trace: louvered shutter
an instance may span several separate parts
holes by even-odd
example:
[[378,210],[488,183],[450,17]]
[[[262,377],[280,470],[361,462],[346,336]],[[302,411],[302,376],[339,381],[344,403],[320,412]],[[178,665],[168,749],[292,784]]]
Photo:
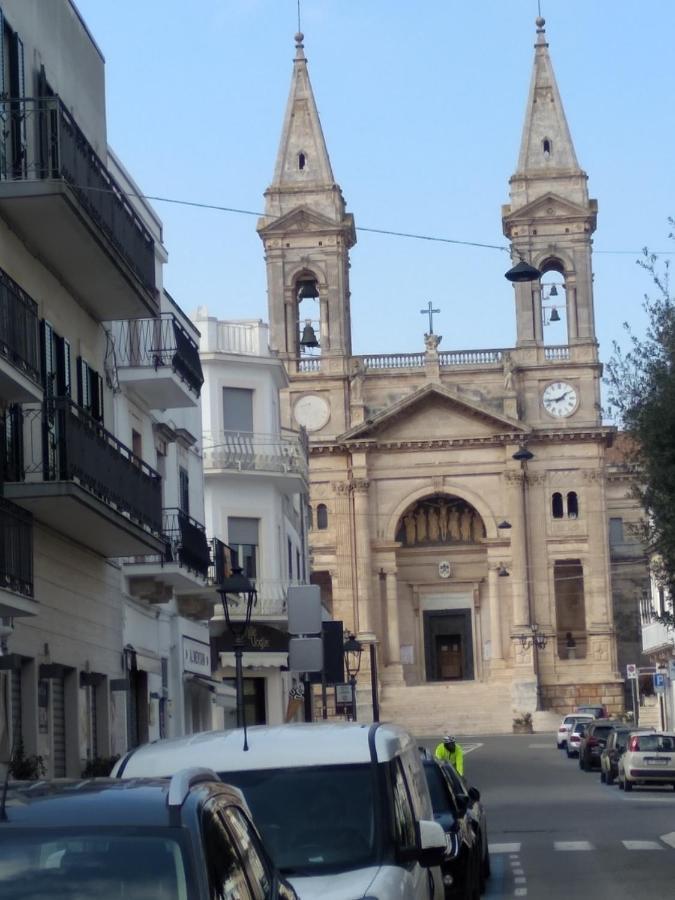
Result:
[[8,93],[8,88],[5,77],[6,58],[5,29],[5,22],[2,10],[0,10],[0,98],[0,142],[0,179],[6,180],[8,176],[8,157],[9,147],[7,143],[9,110],[9,105],[6,100]]
[[60,678],[51,679],[52,713],[53,745],[53,777],[66,777],[66,744],[64,680],[62,676]]
[[57,393],[56,376],[56,366],[54,340],[54,332],[52,327],[46,320],[42,320],[40,324],[40,340],[43,381],[43,387],[48,398],[53,397]]
[[11,100],[13,177],[20,179],[26,177],[27,169],[25,95],[24,45],[17,33],[11,32],[9,44],[9,76],[10,80],[9,91]]

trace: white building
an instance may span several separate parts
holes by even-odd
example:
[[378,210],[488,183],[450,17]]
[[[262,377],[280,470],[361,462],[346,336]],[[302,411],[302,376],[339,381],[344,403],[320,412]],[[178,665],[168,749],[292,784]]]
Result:
[[202,727],[209,721],[214,687],[208,679],[208,625],[212,606],[196,593],[206,583],[210,559],[203,524],[199,399],[201,379],[195,329],[162,289],[162,270],[166,257],[159,221],[106,143],[104,59],[71,0],[3,0],[0,27],[5,65],[0,71],[0,111],[5,125],[0,134],[0,405],[3,482],[0,491],[0,614],[3,618],[2,678],[11,680],[11,701],[6,716],[15,753],[21,738],[25,754],[42,756],[48,776],[79,775],[88,761],[122,752],[132,742]]
[[667,590],[660,584],[656,576],[652,573],[650,591],[644,595],[641,602],[642,644],[643,653],[648,657],[650,666],[640,668],[643,673],[640,680],[653,679],[654,675],[661,675],[662,689],[657,689],[653,696],[643,697],[640,712],[640,723],[673,730],[675,726],[675,630],[654,618],[673,615],[673,602]]
[[[205,380],[202,395],[206,521],[209,534],[220,535],[232,551],[233,560],[255,584],[257,593],[248,648],[244,654],[246,723],[283,722],[292,675],[284,670],[287,665],[287,592],[289,585],[309,582],[307,541],[308,513],[308,448],[305,434],[284,429],[280,426],[279,391],[288,385],[284,364],[268,349],[268,327],[261,321],[217,321],[202,306],[192,317],[201,334],[200,353]],[[232,640],[225,625],[222,607],[216,607],[211,626],[215,659],[219,664],[215,679],[232,679],[234,671]],[[231,718],[215,718],[215,726],[231,725]]]

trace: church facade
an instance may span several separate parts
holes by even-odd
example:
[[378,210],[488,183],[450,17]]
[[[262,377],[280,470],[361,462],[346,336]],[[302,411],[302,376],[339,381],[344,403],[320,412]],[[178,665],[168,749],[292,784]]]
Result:
[[[538,19],[533,72],[519,158],[501,218],[515,264],[522,258],[542,272],[540,280],[514,284],[517,345],[507,348],[443,351],[430,323],[423,352],[354,356],[351,349],[349,253],[356,240],[355,226],[333,174],[309,78],[302,35],[297,35],[291,89],[272,183],[266,192],[265,216],[258,222],[267,268],[271,346],[286,365],[290,382],[283,401],[286,424],[307,429],[310,439],[313,581],[320,585],[326,605],[364,644],[377,646],[377,672],[369,672],[366,653],[359,680],[359,717],[371,714],[371,677],[377,681],[383,717],[396,718],[414,730],[479,725],[479,709],[485,730],[510,728],[513,715],[542,709],[567,710],[577,702],[602,702],[615,712],[623,708],[624,684],[620,673],[613,611],[609,527],[612,504],[626,503],[626,480],[608,478],[607,452],[615,431],[601,422],[600,369],[593,311],[592,242],[598,205],[588,195],[587,176],[578,163],[553,70],[542,18]],[[552,345],[546,327],[556,322],[563,339]]]

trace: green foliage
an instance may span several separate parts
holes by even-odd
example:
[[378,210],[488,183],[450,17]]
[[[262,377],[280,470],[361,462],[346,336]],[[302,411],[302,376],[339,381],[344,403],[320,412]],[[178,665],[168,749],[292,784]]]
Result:
[[[652,567],[660,584],[675,598],[675,297],[671,294],[669,260],[662,261],[645,248],[638,264],[650,275],[654,296],[644,295],[643,306],[648,320],[644,337],[637,337],[628,323],[623,323],[628,339],[628,349],[624,350],[615,342],[612,357],[607,365],[605,379],[609,389],[609,412],[633,440],[627,450],[627,462],[639,476],[634,486],[634,495],[640,502],[646,514],[640,525],[635,527],[635,532],[652,554]],[[672,613],[667,613],[658,619],[671,626],[675,625]],[[669,219],[670,226],[675,227],[675,220]]]
[[119,759],[119,755],[115,755],[110,757],[96,757],[89,760],[82,772],[82,778],[106,777],[109,776],[115,764]]
[[529,712],[525,712],[520,714],[513,719],[513,726],[519,728],[527,729],[532,727],[532,714]]
[[9,773],[12,778],[18,780],[36,780],[44,776],[46,772],[42,756],[36,755],[26,756],[23,741],[20,737],[18,741],[9,764]]

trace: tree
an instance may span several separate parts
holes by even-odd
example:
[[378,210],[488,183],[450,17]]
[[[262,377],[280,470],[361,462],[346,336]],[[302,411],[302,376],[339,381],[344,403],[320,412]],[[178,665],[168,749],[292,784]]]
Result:
[[[634,492],[645,511],[645,517],[637,529],[651,556],[653,570],[660,584],[675,598],[675,298],[671,293],[669,263],[645,249],[638,263],[650,275],[654,296],[644,295],[643,307],[647,315],[647,326],[643,337],[636,336],[627,322],[623,324],[629,339],[626,351],[614,342],[612,356],[605,370],[610,412],[630,437],[627,463],[633,466],[637,475]],[[658,618],[665,624],[675,628],[675,616],[670,612]],[[675,228],[675,220],[669,219],[670,226]]]

